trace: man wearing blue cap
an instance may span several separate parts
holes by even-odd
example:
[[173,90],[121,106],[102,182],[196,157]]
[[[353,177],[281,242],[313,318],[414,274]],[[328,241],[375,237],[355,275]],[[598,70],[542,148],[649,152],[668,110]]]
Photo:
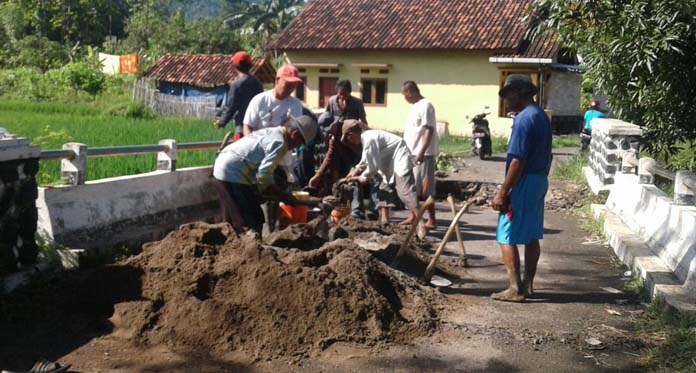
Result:
[[[510,286],[507,290],[493,294],[492,299],[501,301],[522,302],[533,292],[533,282],[540,253],[540,241],[543,237],[544,201],[548,188],[548,176],[552,159],[551,147],[552,137],[551,125],[547,115],[534,101],[537,90],[528,75],[513,74],[508,76],[499,94],[505,101],[509,110],[519,112],[515,117],[507,155],[505,179],[501,188],[492,201],[493,208],[499,212],[499,217],[496,238],[501,247],[502,255],[508,273]],[[525,245],[525,271],[522,277],[520,270],[520,257],[517,245]]]

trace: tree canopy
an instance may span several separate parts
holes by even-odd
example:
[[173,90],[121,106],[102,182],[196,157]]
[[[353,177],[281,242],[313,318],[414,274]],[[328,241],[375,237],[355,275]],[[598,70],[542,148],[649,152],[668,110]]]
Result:
[[675,153],[680,145],[696,142],[696,83],[696,28],[696,0],[537,0],[532,15],[538,25],[534,32],[550,29],[555,30],[564,44],[576,49],[584,59],[589,76],[596,90],[608,96],[609,104],[616,115],[625,120],[642,126],[644,130],[644,144],[647,150],[654,153]]

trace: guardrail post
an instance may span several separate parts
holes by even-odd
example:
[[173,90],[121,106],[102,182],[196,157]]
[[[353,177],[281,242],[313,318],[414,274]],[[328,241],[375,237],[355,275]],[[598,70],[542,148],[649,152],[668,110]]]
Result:
[[72,159],[61,159],[61,178],[69,185],[84,185],[86,177],[87,155],[87,147],[85,144],[77,143],[67,143],[63,145],[63,149],[72,150],[76,156]]
[[631,163],[637,159],[635,150],[629,150],[622,153],[621,172],[625,174],[632,174],[636,172],[636,167]]
[[654,176],[649,170],[649,168],[655,166],[656,162],[654,159],[645,157],[646,158],[640,158],[639,161],[638,171],[639,181],[640,184],[654,184]]
[[684,205],[693,206],[695,202],[695,191],[691,189],[685,184],[685,180],[696,180],[696,174],[688,171],[677,171],[674,184],[674,203],[677,205]]
[[172,171],[176,171],[177,155],[177,144],[176,140],[169,139],[165,140],[161,140],[158,144],[167,146],[168,150],[164,152],[158,152],[157,157],[157,170]]
[[38,172],[40,149],[30,144],[28,139],[14,136],[2,131],[0,135],[0,279],[6,271],[10,272],[34,263],[38,252],[38,248],[35,239],[37,224],[37,212],[36,201],[38,193],[35,176]]

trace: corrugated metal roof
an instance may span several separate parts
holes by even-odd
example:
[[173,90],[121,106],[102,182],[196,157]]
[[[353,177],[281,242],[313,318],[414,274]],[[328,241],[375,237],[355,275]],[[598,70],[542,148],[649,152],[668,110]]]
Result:
[[487,50],[515,54],[527,28],[521,21],[526,9],[534,0],[352,0],[348,2],[331,0],[311,0],[303,11],[279,36],[271,45],[272,49],[285,50],[476,50]]
[[[222,86],[234,80],[238,74],[232,63],[232,55],[214,54],[180,54],[176,55],[168,54],[161,58],[144,76],[156,79],[160,81],[175,83],[183,83],[201,87],[212,86]],[[253,61],[253,67],[249,73],[264,83],[273,83],[276,71],[267,59],[256,57]]]

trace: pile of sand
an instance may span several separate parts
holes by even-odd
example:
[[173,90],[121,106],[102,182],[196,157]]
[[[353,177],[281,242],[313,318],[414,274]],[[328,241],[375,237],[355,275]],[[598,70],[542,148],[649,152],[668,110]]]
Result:
[[384,341],[405,342],[430,333],[437,327],[436,314],[432,305],[436,292],[417,283],[413,278],[393,269],[348,239],[339,239],[312,250],[283,249],[262,245],[257,238],[249,234],[238,237],[228,226],[197,223],[183,226],[161,241],[145,246],[142,253],[119,264],[140,273],[141,300],[116,303],[112,319],[116,334],[138,343],[157,344],[208,350],[215,352],[242,351],[260,359],[306,356],[341,341],[361,343],[371,345]]

